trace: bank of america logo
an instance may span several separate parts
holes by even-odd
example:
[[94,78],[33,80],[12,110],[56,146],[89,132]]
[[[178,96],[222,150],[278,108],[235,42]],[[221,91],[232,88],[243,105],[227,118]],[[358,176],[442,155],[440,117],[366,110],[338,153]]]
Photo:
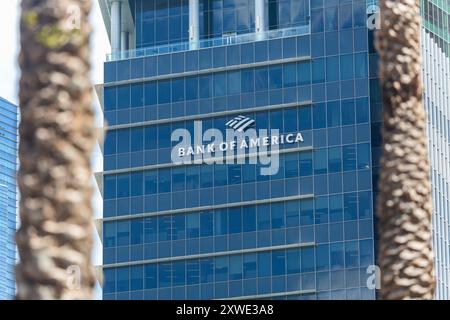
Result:
[[244,116],[238,116],[226,123],[226,126],[235,130],[239,132],[244,132],[249,128],[256,122],[252,119]]

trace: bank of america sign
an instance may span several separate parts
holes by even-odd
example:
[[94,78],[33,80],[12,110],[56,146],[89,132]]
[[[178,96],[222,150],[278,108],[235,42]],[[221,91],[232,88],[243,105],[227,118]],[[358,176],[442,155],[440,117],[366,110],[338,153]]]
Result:
[[278,173],[279,167],[279,145],[294,144],[304,143],[303,133],[299,133],[280,134],[278,129],[254,129],[255,120],[244,116],[238,116],[225,123],[226,130],[224,135],[221,130],[214,128],[203,131],[203,126],[202,121],[195,121],[193,135],[186,129],[177,129],[172,133],[171,140],[178,143],[172,150],[171,158],[173,163],[178,165],[197,164],[261,164],[261,175],[274,175]]
[[235,118],[226,123],[226,126],[230,128],[239,132],[244,132],[253,125],[254,125],[255,121],[255,120],[252,119],[244,116],[239,116]]

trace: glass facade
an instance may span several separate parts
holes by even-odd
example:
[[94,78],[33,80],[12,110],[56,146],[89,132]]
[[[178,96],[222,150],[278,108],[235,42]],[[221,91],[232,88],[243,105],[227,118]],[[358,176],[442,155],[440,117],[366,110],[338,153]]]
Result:
[[[136,22],[136,48],[144,48],[188,41],[189,19],[189,0],[158,0],[154,1],[142,0],[129,1],[132,14]],[[200,39],[220,38],[226,35],[246,34],[255,32],[255,0],[199,0]],[[310,12],[309,0],[299,0],[295,1],[285,0],[265,0],[268,10],[265,19],[269,21],[269,29],[282,29],[307,24]]]
[[[103,231],[105,284],[103,298],[108,299],[219,299],[236,298],[309,299],[375,299],[375,291],[367,288],[367,268],[375,263],[374,248],[375,244],[373,199],[376,191],[381,103],[375,66],[376,57],[371,42],[372,35],[366,26],[366,0],[265,0],[267,31],[261,40],[255,35],[255,1],[239,0],[199,1],[200,40],[212,40],[198,49],[174,45],[189,41],[189,1],[129,1],[136,23],[136,48],[167,46],[168,50],[140,51],[148,54],[122,59],[112,59],[105,64],[104,111],[109,128],[104,146],[104,175],[103,180],[104,214]],[[274,176],[260,175],[260,164],[175,165],[171,159],[172,148],[171,133],[178,128],[194,134],[194,121],[202,121],[204,130],[215,128],[224,133],[227,122],[240,115],[255,119],[255,129],[278,129],[281,134],[302,132],[303,143],[280,145],[280,168]],[[223,36],[230,37],[230,43],[224,45]]]
[[4,99],[0,98],[0,201],[0,272],[2,275],[0,278],[0,300],[13,299],[15,292],[15,281],[13,268],[15,264],[16,256],[14,238],[14,233],[16,229],[17,189],[16,181],[17,161],[17,147],[18,143],[17,130],[18,123],[17,114],[17,107]]
[[450,23],[450,0],[422,0],[423,19],[422,40],[424,84],[425,88],[424,101],[428,117],[429,150],[431,165],[431,176],[433,192],[433,241],[437,282],[436,299],[450,299],[450,221],[449,186],[450,176],[449,167],[450,155],[449,151],[450,131],[450,116],[449,112],[450,100]]

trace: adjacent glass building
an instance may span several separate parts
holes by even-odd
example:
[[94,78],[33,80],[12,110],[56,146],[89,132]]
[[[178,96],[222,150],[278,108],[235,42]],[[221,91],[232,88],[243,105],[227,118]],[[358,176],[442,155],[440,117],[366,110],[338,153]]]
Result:
[[[104,169],[102,189],[104,200],[103,225],[104,299],[375,299],[375,292],[370,285],[368,267],[375,264],[375,245],[373,200],[376,196],[381,139],[381,101],[377,75],[377,57],[373,45],[373,31],[367,28],[368,6],[374,1],[358,0],[149,0],[111,1],[101,0],[100,4],[111,39],[112,51],[105,64],[105,80],[103,94],[105,119],[109,128],[104,145]],[[203,130],[215,128],[224,133],[229,122],[240,115],[252,120],[256,129],[277,129],[284,135],[301,132],[304,142],[280,146],[280,168],[274,176],[261,175],[262,164],[174,164],[171,157],[173,148],[178,142],[171,141],[171,133],[178,129],[187,129],[194,137],[196,121],[202,121]],[[448,255],[448,213],[441,217],[447,224],[442,233]],[[442,203],[448,204],[448,189],[436,188],[442,195]],[[441,266],[448,271],[448,259]]]
[[428,118],[429,151],[432,169],[431,174],[433,193],[434,218],[433,223],[433,243],[434,247],[437,282],[436,299],[450,299],[450,206],[449,202],[450,160],[449,146],[450,140],[450,22],[450,0],[423,0],[422,4],[423,18],[422,38],[423,66],[425,91],[424,100]]
[[4,99],[0,98],[0,275],[0,300],[13,299],[15,292],[15,281],[13,268],[14,268],[16,255],[15,251],[14,234],[16,227],[17,193],[16,177],[17,165],[17,146],[18,142],[17,131],[18,122],[17,115],[17,107]]

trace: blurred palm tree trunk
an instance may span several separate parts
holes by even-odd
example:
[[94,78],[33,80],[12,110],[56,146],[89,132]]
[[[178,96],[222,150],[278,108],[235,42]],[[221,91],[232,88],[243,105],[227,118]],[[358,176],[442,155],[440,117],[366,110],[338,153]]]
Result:
[[383,93],[383,154],[381,162],[380,189],[377,206],[377,212],[379,219],[379,250],[378,254],[381,271],[381,280],[380,299],[433,299],[435,286],[432,245],[432,208],[425,112],[422,102],[423,87],[422,83],[420,35],[421,21],[419,6],[419,0],[381,0],[381,30],[377,32],[376,43],[380,58],[380,75]]
[[91,104],[91,84],[89,80],[89,40],[90,26],[87,19],[91,6],[91,0],[22,0],[20,67],[22,72],[20,83],[20,101],[21,113],[19,157],[20,165],[18,180],[21,195],[20,204],[20,215],[21,225],[16,236],[20,257],[20,262],[16,269],[17,299],[91,299],[95,280],[91,263],[92,238],[91,177],[91,154],[95,143],[94,116]]

